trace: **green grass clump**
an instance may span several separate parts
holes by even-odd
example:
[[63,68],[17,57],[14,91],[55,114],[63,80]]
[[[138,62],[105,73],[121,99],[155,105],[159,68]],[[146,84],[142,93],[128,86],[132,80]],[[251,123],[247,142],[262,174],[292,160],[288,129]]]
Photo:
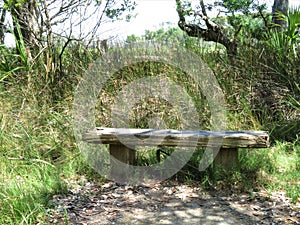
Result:
[[49,203],[50,197],[56,194],[67,193],[67,186],[60,178],[60,176],[55,167],[40,162],[36,163],[21,161],[2,160],[0,163],[1,165],[1,171],[0,175],[1,185],[0,200],[1,204],[0,211],[1,216],[0,219],[0,224],[33,224],[37,221],[42,221],[46,220],[47,208],[50,207]]
[[85,173],[92,175],[92,170],[80,156],[75,144],[70,123],[70,112],[66,107],[62,112],[49,105],[39,106],[37,101],[29,98],[31,93],[21,89],[16,90],[12,87],[9,91],[3,91],[0,95],[0,187],[0,224],[33,224],[46,222],[48,218],[48,209],[53,207],[49,201],[53,195],[66,193],[68,188],[65,179]]
[[274,191],[285,190],[287,194],[293,200],[291,201],[296,202],[300,200],[300,191],[299,186],[300,178],[300,156],[299,152],[300,146],[297,142],[293,143],[287,142],[277,142],[269,149],[253,149],[244,151],[240,151],[241,173],[251,173],[251,176],[255,178],[250,186],[253,187],[265,188],[271,192]]
[[274,170],[270,173],[272,182],[269,182],[267,186],[271,191],[278,190],[286,190],[287,196],[291,197],[293,202],[296,202],[300,200],[300,145],[298,144],[282,142],[278,142],[274,148],[272,148],[271,155],[272,153],[273,164]]

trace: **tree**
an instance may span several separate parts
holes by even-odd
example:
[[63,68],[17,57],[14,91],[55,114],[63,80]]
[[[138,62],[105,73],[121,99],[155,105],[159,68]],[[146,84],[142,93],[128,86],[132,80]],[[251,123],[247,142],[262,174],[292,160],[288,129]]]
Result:
[[[32,90],[48,92],[49,99],[52,103],[59,102],[64,96],[64,94],[69,92],[78,81],[78,76],[92,57],[89,54],[95,39],[105,47],[105,41],[100,41],[101,37],[99,33],[99,28],[106,22],[124,19],[129,20],[136,5],[133,0],[71,0],[67,1],[63,0],[0,0],[0,13],[6,19],[0,19],[0,39],[4,37],[5,33],[9,30],[15,37],[16,49],[17,54],[14,54],[16,60],[17,68],[22,68],[22,70],[6,79],[17,79],[21,82],[27,84],[28,89]],[[12,24],[6,22],[12,20]],[[95,55],[99,56],[99,51]]]
[[13,24],[13,31],[15,39],[18,44],[24,41],[24,45],[29,48],[27,48],[27,55],[31,60],[31,53],[30,49],[34,49],[38,47],[39,43],[38,42],[38,19],[39,13],[36,8],[37,2],[34,0],[27,0],[23,2],[12,1],[7,4],[10,4],[10,12],[12,16]]
[[[204,39],[206,41],[211,41],[219,43],[226,47],[228,55],[231,57],[238,54],[238,46],[242,44],[238,37],[239,34],[243,28],[244,24],[240,22],[236,23],[237,19],[241,18],[241,14],[244,16],[250,16],[253,18],[260,18],[267,30],[269,26],[269,14],[266,13],[266,4],[259,4],[259,2],[254,0],[231,0],[215,1],[214,4],[205,4],[204,0],[200,0],[198,6],[192,6],[191,1],[179,0],[175,0],[177,5],[177,11],[179,18],[178,26],[190,36]],[[284,24],[285,22],[278,17],[278,12],[283,12],[286,16],[286,12],[288,5],[288,0],[274,0],[273,15],[272,21],[277,24]],[[213,20],[208,17],[207,10],[211,10],[213,8],[219,10],[218,17],[221,13],[226,15],[227,23],[223,26],[215,20]],[[191,18],[194,17],[191,23],[186,21]]]
[[287,25],[286,20],[282,19],[282,14],[286,16],[287,16],[288,12],[289,1],[287,0],[274,0],[274,3],[272,9],[272,22],[276,25],[275,28],[280,28],[278,29],[285,28]]
[[[89,42],[89,39],[93,39],[96,35],[99,28],[105,21],[119,19],[123,15],[125,15],[125,19],[130,19],[131,13],[134,9],[136,4],[130,0],[105,0],[101,1],[97,0],[89,0],[85,1],[75,0],[66,1],[60,0],[56,1],[46,0],[3,0],[3,2],[0,1],[0,40],[3,38],[8,26],[5,22],[5,18],[9,16],[13,22],[12,27],[16,42],[24,41],[25,46],[32,51],[34,49],[40,52],[43,48],[52,46],[55,39],[66,39],[65,43],[67,44],[72,40],[77,40]],[[91,28],[88,31],[82,32],[87,27]]]
[[[191,4],[183,5],[181,0],[176,0],[177,7],[177,11],[179,16],[179,20],[178,24],[180,28],[184,31],[190,36],[195,37],[202,38],[207,41],[213,41],[221,44],[225,46],[229,55],[237,55],[237,44],[235,40],[231,40],[228,35],[224,33],[221,27],[217,24],[211,21],[208,16],[206,10],[203,0],[200,0],[200,4],[201,10],[197,12],[190,9],[189,10],[185,9]],[[185,17],[189,15],[199,16],[205,23],[206,27],[207,28],[203,28],[196,24],[191,24],[186,22]]]

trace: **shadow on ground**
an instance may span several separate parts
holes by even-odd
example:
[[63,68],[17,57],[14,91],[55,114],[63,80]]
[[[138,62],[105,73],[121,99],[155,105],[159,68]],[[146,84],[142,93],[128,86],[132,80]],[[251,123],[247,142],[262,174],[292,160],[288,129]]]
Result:
[[259,193],[255,196],[239,195],[233,196],[218,192],[214,192],[208,193],[201,188],[194,186],[178,184],[174,182],[169,181],[161,184],[157,184],[152,186],[131,186],[119,185],[109,182],[101,186],[95,183],[86,182],[84,185],[69,184],[70,188],[69,193],[65,195],[54,195],[51,201],[54,207],[49,216],[49,222],[55,224],[87,224],[91,225],[106,224],[194,224],[224,225],[231,224],[268,224],[272,223],[279,224],[300,224],[299,219],[299,208],[294,208],[287,202],[283,202],[279,195],[278,199],[273,199],[264,192]]

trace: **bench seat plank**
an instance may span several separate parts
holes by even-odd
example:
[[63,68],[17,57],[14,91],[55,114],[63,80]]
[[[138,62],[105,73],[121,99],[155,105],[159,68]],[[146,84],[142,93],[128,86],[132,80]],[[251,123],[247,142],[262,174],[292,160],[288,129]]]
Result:
[[135,146],[168,146],[191,147],[211,147],[218,146],[222,148],[269,148],[269,134],[265,131],[213,131],[191,130],[173,130],[169,129],[165,130],[147,129],[112,128],[105,128],[99,127],[91,131],[89,131],[83,135],[83,140],[89,143],[102,144],[119,144],[126,143]]

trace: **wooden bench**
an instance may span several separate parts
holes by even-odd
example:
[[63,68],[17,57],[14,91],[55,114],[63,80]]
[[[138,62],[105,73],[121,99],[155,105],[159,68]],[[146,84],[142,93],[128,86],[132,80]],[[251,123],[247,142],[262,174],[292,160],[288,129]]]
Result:
[[[110,154],[116,159],[127,164],[135,164],[135,146],[169,146],[192,147],[203,147],[220,148],[214,160],[216,166],[228,169],[238,165],[238,148],[265,148],[269,147],[269,136],[267,132],[263,131],[212,131],[190,130],[168,130],[146,129],[113,128],[112,128],[104,128],[100,127],[83,134],[83,140],[89,143],[102,144],[109,144],[110,150]],[[111,160],[111,174],[122,176],[123,171],[115,165],[115,161]],[[122,144],[126,142],[126,146]]]

